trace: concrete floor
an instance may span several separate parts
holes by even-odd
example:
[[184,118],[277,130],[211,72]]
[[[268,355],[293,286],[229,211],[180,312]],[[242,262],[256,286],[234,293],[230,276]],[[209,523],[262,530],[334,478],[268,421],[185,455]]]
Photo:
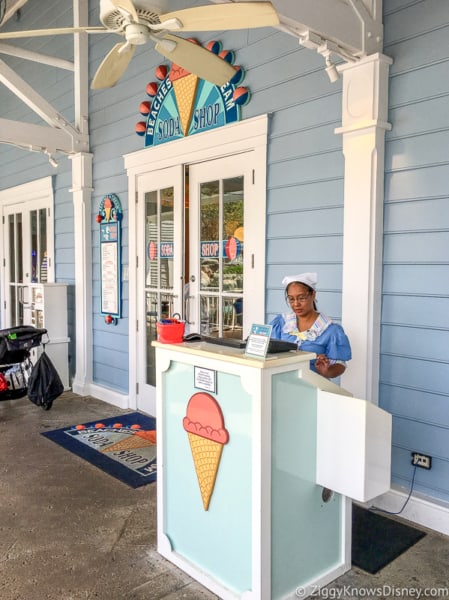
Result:
[[[95,399],[66,393],[55,401],[52,409],[47,412],[31,404],[27,398],[0,402],[0,600],[158,600],[208,600],[216,597],[156,553],[156,482],[134,490],[40,435],[44,431],[121,414],[125,412]],[[449,598],[449,538],[429,531],[416,545],[374,576],[354,568],[315,596],[325,598],[354,598],[372,596],[379,598],[397,596]]]

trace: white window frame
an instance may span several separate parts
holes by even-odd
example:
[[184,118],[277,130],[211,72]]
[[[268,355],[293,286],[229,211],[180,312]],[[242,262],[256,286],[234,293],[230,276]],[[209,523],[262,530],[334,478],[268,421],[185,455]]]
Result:
[[0,191],[0,212],[2,228],[2,242],[0,245],[0,263],[1,267],[0,286],[0,296],[1,302],[0,315],[1,327],[5,327],[7,312],[5,301],[7,297],[7,293],[5,277],[5,267],[8,249],[5,246],[5,239],[7,237],[3,235],[4,229],[7,225],[5,222],[5,215],[6,209],[17,206],[18,210],[21,204],[31,204],[39,202],[42,209],[42,201],[45,201],[46,207],[50,209],[50,216],[47,220],[47,242],[48,268],[47,272],[48,282],[54,282],[54,194],[53,190],[52,177],[49,176],[44,178],[6,189]]

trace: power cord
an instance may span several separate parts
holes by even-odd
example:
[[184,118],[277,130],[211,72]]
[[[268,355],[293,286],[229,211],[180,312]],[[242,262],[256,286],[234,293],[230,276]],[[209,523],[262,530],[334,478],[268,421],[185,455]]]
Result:
[[415,464],[412,478],[410,490],[407,498],[399,512],[394,512],[374,507],[369,510],[373,511],[377,511],[392,515],[398,515],[402,513],[410,499],[413,490],[416,471],[417,469],[417,465]]

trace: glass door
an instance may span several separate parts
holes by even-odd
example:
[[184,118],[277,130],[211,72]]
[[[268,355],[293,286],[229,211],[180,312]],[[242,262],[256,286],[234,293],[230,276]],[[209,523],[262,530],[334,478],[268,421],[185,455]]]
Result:
[[138,234],[140,241],[138,248],[142,249],[139,254],[138,280],[143,282],[139,296],[139,322],[144,324],[143,328],[138,327],[138,408],[149,414],[155,414],[155,350],[152,346],[152,342],[157,339],[156,325],[159,320],[177,316],[182,319],[183,302],[182,258],[183,254],[182,183],[182,167],[176,167],[154,173],[141,179],[139,187],[139,212],[143,218],[138,220],[143,224]]
[[264,265],[265,213],[257,204],[258,196],[255,192],[255,170],[252,152],[228,157],[188,166],[181,165],[156,171],[140,176],[138,181],[137,232],[137,310],[138,318],[136,351],[137,369],[137,408],[149,414],[155,414],[156,399],[155,388],[156,382],[155,351],[151,343],[157,339],[157,321],[177,316],[186,321],[186,332],[241,339],[247,336],[252,323],[264,321]]
[[5,322],[7,327],[26,324],[30,324],[29,303],[28,283],[36,283],[47,282],[52,275],[51,264],[51,252],[49,248],[50,208],[46,201],[31,202],[5,207],[4,212],[4,220],[5,284],[6,295],[5,300]]
[[[190,239],[189,300],[190,328],[204,335],[242,339],[248,335],[250,324],[263,318],[263,283],[257,281],[254,260],[264,260],[253,243],[258,226],[258,213],[252,188],[254,172],[250,153],[223,158],[191,166],[189,174],[190,204]],[[259,288],[260,302],[258,307],[256,296],[247,301],[249,291]],[[259,228],[260,237],[264,237],[264,230]]]

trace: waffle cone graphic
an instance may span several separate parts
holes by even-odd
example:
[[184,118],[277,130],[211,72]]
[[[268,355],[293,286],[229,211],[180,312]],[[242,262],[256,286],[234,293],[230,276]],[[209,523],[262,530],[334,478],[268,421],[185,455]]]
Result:
[[188,433],[191,450],[202,498],[204,510],[208,510],[210,501],[214,487],[222,452],[223,445],[195,434]]
[[108,447],[103,450],[104,453],[117,451],[122,450],[130,450],[142,448],[156,445],[156,438],[155,431],[139,431],[130,436],[115,443]]
[[229,440],[229,434],[224,427],[223,416],[220,407],[214,398],[208,394],[200,392],[193,395],[189,401],[186,415],[183,420],[183,425],[188,435],[192,456],[201,494],[204,510],[208,510],[220,464],[223,447]]
[[193,113],[194,105],[199,78],[195,75],[187,71],[176,65],[173,66],[170,76],[174,90],[182,128],[185,137],[188,135],[189,128]]

